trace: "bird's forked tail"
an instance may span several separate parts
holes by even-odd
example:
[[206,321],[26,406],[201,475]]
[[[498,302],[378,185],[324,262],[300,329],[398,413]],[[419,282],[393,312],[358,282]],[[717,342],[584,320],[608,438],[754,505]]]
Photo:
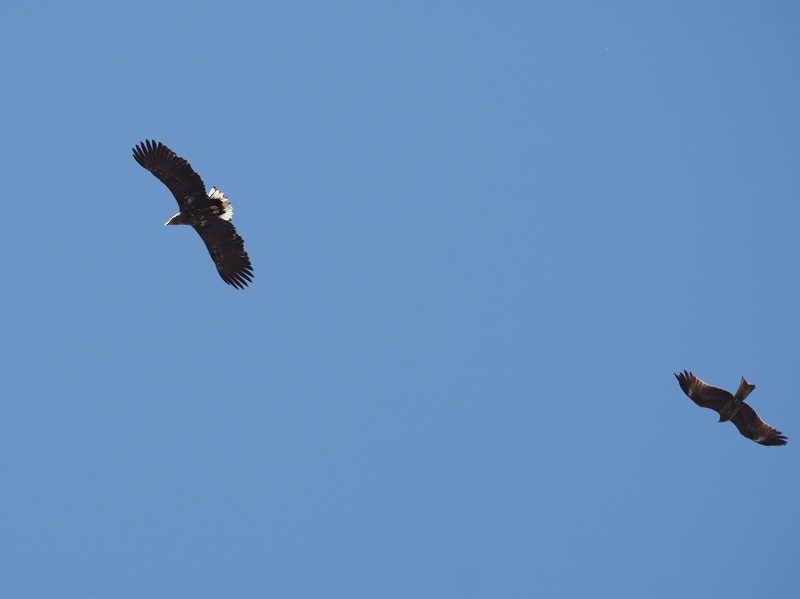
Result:
[[734,400],[740,403],[744,401],[747,397],[757,386],[749,383],[748,383],[744,377],[742,377],[739,387],[734,396]]

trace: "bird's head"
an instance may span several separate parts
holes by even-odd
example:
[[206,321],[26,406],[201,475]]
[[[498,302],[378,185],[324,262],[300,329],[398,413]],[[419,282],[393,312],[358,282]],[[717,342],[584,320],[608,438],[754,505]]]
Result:
[[165,223],[165,226],[172,225],[182,224],[186,224],[181,213],[179,213],[175,215]]

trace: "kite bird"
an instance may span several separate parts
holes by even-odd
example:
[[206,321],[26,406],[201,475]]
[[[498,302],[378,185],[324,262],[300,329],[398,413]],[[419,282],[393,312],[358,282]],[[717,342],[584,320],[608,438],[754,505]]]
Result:
[[735,396],[725,390],[707,384],[690,372],[685,371],[675,375],[684,393],[699,406],[712,409],[719,413],[719,422],[731,421],[737,428],[742,435],[762,445],[773,446],[778,446],[787,444],[787,438],[779,431],[765,423],[758,415],[752,407],[743,400],[757,387],[748,383],[743,376]]
[[238,235],[232,223],[233,209],[231,204],[222,192],[215,187],[207,194],[205,184],[189,163],[160,142],[146,140],[133,148],[133,155],[136,161],[166,185],[177,200],[179,212],[164,225],[188,224],[192,226],[204,242],[222,279],[229,285],[242,289],[252,281],[253,271],[242,237]]

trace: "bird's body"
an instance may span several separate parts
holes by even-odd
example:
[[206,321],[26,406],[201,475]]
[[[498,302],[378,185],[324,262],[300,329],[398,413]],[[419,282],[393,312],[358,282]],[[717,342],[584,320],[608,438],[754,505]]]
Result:
[[731,421],[737,428],[742,435],[762,445],[778,446],[787,444],[787,438],[779,431],[764,422],[750,405],[743,400],[755,389],[755,385],[749,384],[743,376],[736,394],[732,394],[726,390],[709,385],[698,378],[691,372],[685,371],[675,375],[684,393],[699,406],[715,410],[719,413],[719,422]]
[[159,142],[146,140],[133,148],[133,156],[140,165],[149,171],[168,187],[178,202],[179,212],[168,221],[165,225],[187,224],[193,227],[203,240],[223,280],[234,287],[242,289],[252,281],[253,271],[243,240],[236,231],[231,221],[233,213],[232,205],[220,190],[213,188],[207,194],[204,182],[187,161]]
[[749,384],[743,376],[739,388],[730,400],[724,402],[719,408],[719,422],[731,421],[740,411],[743,405],[748,405],[743,402],[749,394],[755,389],[755,385]]

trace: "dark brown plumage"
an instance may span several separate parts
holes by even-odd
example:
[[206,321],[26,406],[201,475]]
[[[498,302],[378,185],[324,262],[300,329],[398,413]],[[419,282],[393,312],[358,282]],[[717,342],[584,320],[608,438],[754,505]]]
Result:
[[709,385],[698,378],[691,372],[686,371],[675,375],[682,389],[688,397],[694,401],[697,405],[717,411],[720,415],[719,422],[731,421],[737,428],[742,435],[762,445],[775,446],[787,444],[787,438],[779,431],[765,423],[758,415],[752,407],[743,400],[755,389],[755,385],[749,384],[743,376],[740,385],[735,395],[725,390]]
[[230,285],[243,290],[252,280],[253,270],[242,237],[238,235],[231,221],[233,213],[231,204],[221,191],[213,187],[208,194],[204,183],[188,162],[160,142],[146,140],[133,148],[133,156],[140,165],[149,171],[169,188],[179,204],[179,213],[169,220],[165,225],[184,224],[191,225],[203,240],[223,280]]

